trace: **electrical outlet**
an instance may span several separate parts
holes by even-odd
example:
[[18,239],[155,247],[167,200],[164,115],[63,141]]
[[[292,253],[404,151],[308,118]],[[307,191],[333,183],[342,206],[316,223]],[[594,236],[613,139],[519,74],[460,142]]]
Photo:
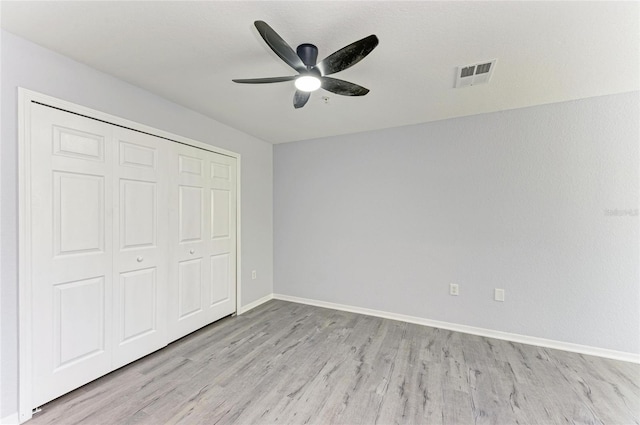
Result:
[[495,301],[504,302],[505,300],[505,290],[503,289],[495,288],[494,295],[494,297]]
[[455,284],[451,283],[450,286],[450,295],[454,296],[458,296],[459,294],[459,288],[458,284]]
[[251,277],[254,281],[257,277],[257,273],[256,270],[253,270],[252,273]]

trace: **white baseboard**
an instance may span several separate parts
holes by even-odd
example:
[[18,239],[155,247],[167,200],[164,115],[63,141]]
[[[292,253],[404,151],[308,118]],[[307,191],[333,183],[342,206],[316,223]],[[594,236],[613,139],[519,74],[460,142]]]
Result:
[[359,307],[278,294],[273,294],[272,298],[280,300],[304,304],[384,318],[470,334],[514,342],[572,352],[628,362],[640,363],[640,354],[630,353],[548,339],[517,334],[440,321]]
[[240,309],[237,313],[237,315],[240,315],[247,312],[272,299],[273,299],[274,295],[273,294],[269,294],[261,298],[243,306]]
[[0,418],[0,424],[3,425],[15,425],[19,424],[19,417],[18,412],[14,412],[16,413],[9,415],[2,418]]

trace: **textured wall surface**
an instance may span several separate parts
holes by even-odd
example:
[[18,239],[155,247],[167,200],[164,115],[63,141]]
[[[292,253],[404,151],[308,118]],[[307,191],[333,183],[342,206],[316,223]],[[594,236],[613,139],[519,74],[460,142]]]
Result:
[[[2,82],[1,208],[1,272],[0,300],[2,304],[1,337],[2,380],[0,391],[2,399],[0,419],[17,411],[17,171],[17,87],[22,87],[73,102],[111,114],[236,152],[241,154],[242,259],[242,305],[247,304],[272,292],[273,261],[272,192],[272,145],[233,129],[218,122],[31,43],[3,31],[1,40]],[[250,280],[251,270],[258,270],[258,279]]]
[[[640,353],[640,316],[638,184],[639,94],[634,92],[345,136],[284,144],[274,146],[274,289],[276,293],[360,307],[632,353]],[[500,303],[493,300],[493,288],[505,288],[507,301]],[[460,296],[449,296],[449,283],[459,283]]]

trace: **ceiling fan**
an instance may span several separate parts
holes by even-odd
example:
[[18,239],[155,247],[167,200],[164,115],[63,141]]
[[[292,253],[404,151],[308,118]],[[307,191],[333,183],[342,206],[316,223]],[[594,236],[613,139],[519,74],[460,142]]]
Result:
[[296,109],[304,106],[307,102],[312,91],[322,88],[336,94],[348,96],[365,96],[370,90],[356,84],[327,76],[349,68],[367,56],[378,44],[378,39],[375,35],[371,35],[355,42],[333,53],[317,64],[318,49],[315,45],[307,43],[299,45],[295,52],[269,25],[262,21],[255,21],[254,23],[259,33],[268,45],[282,60],[299,73],[299,75],[279,77],[248,79],[237,79],[231,80],[237,83],[254,84],[275,83],[295,80],[296,91],[294,96],[293,103]]

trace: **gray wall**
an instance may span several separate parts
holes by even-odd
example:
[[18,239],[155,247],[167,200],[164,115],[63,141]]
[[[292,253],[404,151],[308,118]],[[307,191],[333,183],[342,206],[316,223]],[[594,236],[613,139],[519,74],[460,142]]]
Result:
[[[274,293],[374,309],[454,323],[640,354],[639,219],[637,215],[638,197],[639,94],[635,92],[456,119],[373,132],[278,145],[274,146]],[[493,301],[494,287],[506,289],[506,302]],[[447,295],[449,282],[461,285],[459,297]],[[614,209],[631,210],[630,215],[618,216]]]
[[[1,210],[1,276],[0,297],[2,317],[1,324],[1,407],[0,418],[17,412],[17,86],[23,87],[56,97],[236,152],[242,154],[242,218],[242,301],[243,305],[273,292],[272,159],[272,145],[185,108],[3,31],[1,38],[2,89],[1,108]],[[251,270],[257,270],[258,279],[250,280]]]

